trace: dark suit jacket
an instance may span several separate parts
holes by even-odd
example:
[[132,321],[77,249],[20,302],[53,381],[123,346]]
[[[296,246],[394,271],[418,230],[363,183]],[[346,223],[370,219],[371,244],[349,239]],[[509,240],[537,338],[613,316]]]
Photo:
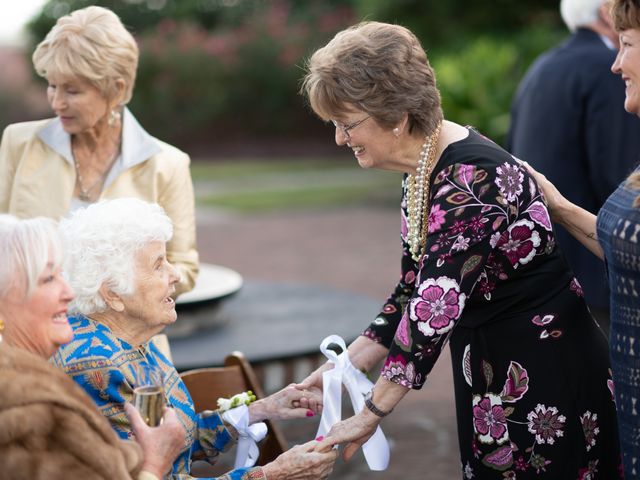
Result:
[[[579,29],[567,41],[540,56],[531,67],[520,84],[512,105],[512,118],[506,148],[516,156],[528,162],[546,176],[567,199],[595,214],[619,183],[626,178],[640,160],[640,119],[624,111],[625,88],[621,78],[609,71],[617,52],[608,48],[597,34],[588,29]],[[587,303],[595,307],[608,309],[609,297],[603,263],[563,229],[557,229],[558,241],[584,290]]]

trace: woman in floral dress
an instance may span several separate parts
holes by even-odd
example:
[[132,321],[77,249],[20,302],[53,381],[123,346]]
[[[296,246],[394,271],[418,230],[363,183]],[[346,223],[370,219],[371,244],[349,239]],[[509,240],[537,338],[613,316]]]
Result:
[[[421,389],[447,341],[451,349],[463,479],[619,479],[620,457],[606,339],[588,312],[579,286],[557,246],[545,202],[525,167],[507,152],[473,130],[444,120],[433,71],[416,37],[404,27],[368,21],[345,30],[311,57],[303,89],[316,115],[335,124],[335,143],[351,147],[361,167],[403,172],[402,209],[402,276],[377,318],[348,349],[354,366],[368,370],[386,357],[382,372],[361,413],[336,425],[318,449],[349,441],[344,453],[347,460],[410,389]],[[321,387],[321,375],[327,364],[301,383],[300,388]]]

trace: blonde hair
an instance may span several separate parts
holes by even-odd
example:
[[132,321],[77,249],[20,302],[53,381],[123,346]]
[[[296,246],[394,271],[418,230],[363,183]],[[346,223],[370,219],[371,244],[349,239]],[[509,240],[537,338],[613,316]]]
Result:
[[348,112],[353,105],[370,115],[383,127],[391,128],[401,120],[404,114],[408,114],[410,133],[415,129],[426,135],[432,133],[443,118],[440,95],[436,85],[435,74],[419,41],[414,34],[402,26],[376,22],[362,22],[338,33],[326,46],[316,51],[307,62],[307,73],[302,83],[301,93],[306,96],[314,112],[325,121]]
[[87,79],[108,99],[116,98],[117,90],[116,81],[122,79],[125,83],[125,91],[120,103],[124,105],[130,101],[135,81],[139,55],[137,44],[115,13],[103,7],[91,6],[73,12],[59,19],[43,41],[38,45],[32,56],[34,67],[39,75],[46,78],[51,75],[58,75],[69,78],[80,77]]
[[38,279],[45,270],[49,262],[52,261],[54,270],[60,267],[62,262],[62,248],[55,221],[49,218],[39,217],[22,220],[8,214],[0,214],[0,300],[10,293],[15,286],[24,286],[23,290],[17,293],[29,297],[38,284]]

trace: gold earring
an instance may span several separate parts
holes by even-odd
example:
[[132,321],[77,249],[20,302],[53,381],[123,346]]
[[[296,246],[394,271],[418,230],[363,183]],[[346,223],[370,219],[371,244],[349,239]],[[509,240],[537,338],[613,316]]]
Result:
[[3,331],[5,327],[5,323],[3,319],[1,317],[0,319],[0,332],[2,332]]

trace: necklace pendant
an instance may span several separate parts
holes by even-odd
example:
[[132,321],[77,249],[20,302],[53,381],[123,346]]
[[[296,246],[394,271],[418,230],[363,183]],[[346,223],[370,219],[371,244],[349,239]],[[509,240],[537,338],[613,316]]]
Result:
[[85,192],[80,192],[78,196],[81,201],[88,202],[90,201],[90,196]]

